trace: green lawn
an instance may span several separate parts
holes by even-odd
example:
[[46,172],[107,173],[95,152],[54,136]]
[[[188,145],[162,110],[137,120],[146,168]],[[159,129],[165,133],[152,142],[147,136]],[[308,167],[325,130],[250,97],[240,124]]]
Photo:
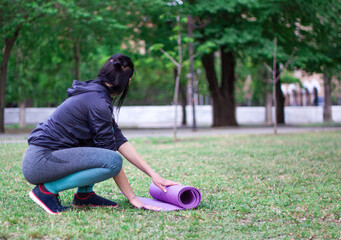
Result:
[[[27,196],[33,186],[27,183],[21,173],[21,161],[27,144],[0,144],[0,239],[52,239],[238,239],[341,239],[341,131],[278,135],[238,135],[186,138],[174,144],[170,138],[148,138],[131,140],[141,154],[162,176],[200,189],[203,197],[198,209],[185,211],[167,212],[151,212],[132,208],[111,180],[95,185],[95,191],[102,196],[118,201],[121,206],[117,209],[76,209],[58,216],[49,216]],[[137,196],[147,197],[150,179],[125,161],[124,167]],[[73,197],[73,189],[60,193],[64,205],[70,205]]]

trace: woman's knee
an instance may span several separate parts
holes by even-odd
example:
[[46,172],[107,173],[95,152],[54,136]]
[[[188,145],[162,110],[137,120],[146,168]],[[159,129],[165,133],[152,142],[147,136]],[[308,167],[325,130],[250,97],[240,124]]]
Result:
[[113,174],[117,175],[120,171],[122,168],[123,160],[122,156],[118,153],[116,152],[112,152],[111,156],[106,160],[108,161],[105,167],[110,169],[113,173]]

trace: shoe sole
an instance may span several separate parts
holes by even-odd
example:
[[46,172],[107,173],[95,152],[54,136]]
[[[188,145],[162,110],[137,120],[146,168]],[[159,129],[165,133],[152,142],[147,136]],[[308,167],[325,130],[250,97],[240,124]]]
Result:
[[92,205],[76,205],[72,204],[73,207],[80,208],[90,207],[95,208],[99,207],[106,208],[116,208],[120,205],[118,204],[114,206],[111,205],[109,206]]
[[54,212],[49,209],[37,196],[32,192],[34,191],[30,191],[29,194],[30,198],[39,206],[45,211],[49,214],[53,215],[60,214],[62,213],[58,212]]

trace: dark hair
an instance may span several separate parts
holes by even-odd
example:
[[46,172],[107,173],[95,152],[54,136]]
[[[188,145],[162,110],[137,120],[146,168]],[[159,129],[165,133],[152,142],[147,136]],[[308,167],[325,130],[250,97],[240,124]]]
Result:
[[102,82],[103,85],[107,86],[103,83],[108,83],[113,86],[108,87],[110,94],[116,95],[114,98],[114,105],[116,105],[119,110],[123,103],[126,96],[128,92],[129,86],[129,79],[133,77],[134,71],[134,65],[132,61],[129,57],[122,54],[116,54],[111,56],[104,65],[99,72],[98,77]]

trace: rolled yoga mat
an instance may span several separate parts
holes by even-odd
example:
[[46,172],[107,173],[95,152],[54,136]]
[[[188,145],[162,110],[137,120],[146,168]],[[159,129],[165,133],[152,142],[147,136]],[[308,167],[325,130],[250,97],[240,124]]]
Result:
[[191,186],[177,185],[166,187],[167,191],[168,192],[164,192],[158,187],[153,183],[149,186],[149,193],[154,199],[138,197],[145,204],[146,204],[162,208],[162,211],[168,211],[183,210],[196,208],[200,204],[201,200],[201,194],[199,190]]

